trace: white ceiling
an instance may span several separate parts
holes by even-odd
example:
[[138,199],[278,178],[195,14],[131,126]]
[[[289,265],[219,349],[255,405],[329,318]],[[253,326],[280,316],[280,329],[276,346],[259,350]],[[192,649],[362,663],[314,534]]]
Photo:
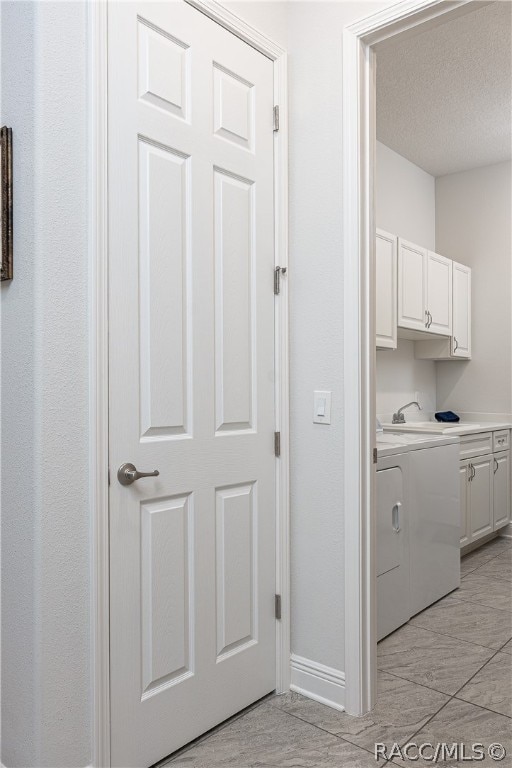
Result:
[[512,3],[508,0],[499,0],[419,35],[396,43],[377,53],[377,136],[380,141],[435,177],[508,160],[512,158]]

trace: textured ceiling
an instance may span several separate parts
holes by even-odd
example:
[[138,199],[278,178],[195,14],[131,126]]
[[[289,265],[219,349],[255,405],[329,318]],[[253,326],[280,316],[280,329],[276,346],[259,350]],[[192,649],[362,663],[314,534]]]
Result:
[[435,177],[512,159],[512,3],[508,0],[500,0],[411,38],[396,43],[377,53],[377,136],[380,141]]

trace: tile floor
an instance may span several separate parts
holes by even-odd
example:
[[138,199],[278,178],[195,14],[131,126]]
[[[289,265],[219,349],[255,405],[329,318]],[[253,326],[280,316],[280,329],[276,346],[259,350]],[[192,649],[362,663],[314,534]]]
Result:
[[[459,589],[412,619],[409,623],[378,644],[378,700],[374,711],[360,719],[339,712],[294,693],[269,697],[183,750],[164,765],[194,768],[367,768],[385,763],[374,759],[374,742],[405,744],[409,741],[425,742],[503,743],[507,750],[506,758],[495,765],[510,768],[512,763],[512,540],[496,539],[466,556],[461,563],[461,585]],[[449,760],[436,766],[467,766],[467,762]],[[409,765],[426,766],[433,764],[419,760]],[[488,757],[480,764],[489,766],[495,764]]]

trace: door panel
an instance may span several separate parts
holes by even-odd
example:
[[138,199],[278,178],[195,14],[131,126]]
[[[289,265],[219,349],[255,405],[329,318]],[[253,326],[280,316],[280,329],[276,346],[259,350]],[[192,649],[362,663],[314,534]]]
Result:
[[254,189],[251,181],[234,177],[224,171],[214,168],[215,250],[215,319],[216,431],[252,429],[255,407],[256,383],[254,379],[255,352],[254,339],[256,328],[256,312],[254,269]]
[[397,345],[397,237],[378,229],[376,237],[376,340],[377,348],[383,348],[396,349]]
[[510,469],[510,453],[507,451],[494,454],[494,464],[493,468],[494,474],[493,492],[494,514],[494,529],[496,530],[505,525],[510,521],[511,494]]
[[255,612],[257,598],[255,572],[257,505],[255,484],[245,484],[238,486],[216,490],[217,602],[217,660],[240,649],[246,644],[256,642],[256,625],[257,619]]
[[192,656],[191,640],[193,635],[189,605],[193,558],[191,553],[193,512],[191,495],[141,503],[141,574],[143,699],[152,693],[156,687],[167,687],[175,682],[177,677],[190,674],[190,664]]
[[473,474],[470,484],[471,522],[471,536],[473,540],[493,531],[493,456],[489,455],[472,459],[471,464],[473,468]]
[[459,475],[460,473],[460,511],[461,519],[460,542],[460,546],[463,547],[470,542],[470,513],[468,487],[470,473],[469,466],[470,461],[460,462]]
[[471,269],[461,264],[454,262],[453,265],[453,356],[458,357],[467,358],[471,357]]
[[139,221],[140,243],[139,247],[140,309],[141,435],[145,437],[158,435],[162,437],[187,433],[188,409],[191,400],[189,391],[190,377],[188,369],[191,355],[189,330],[191,326],[190,307],[187,302],[187,275],[191,254],[189,231],[190,212],[188,202],[190,182],[189,159],[168,148],[157,147],[139,138],[138,143],[139,169]]
[[[109,235],[110,413],[111,735],[112,766],[150,766],[275,688],[275,568],[274,341],[273,62],[183,2],[110,3],[108,10],[109,58]],[[116,480],[117,467],[130,461],[141,471],[159,470],[159,474],[123,486]]]
[[399,238],[398,249],[398,325],[404,328],[408,328],[422,331],[426,331],[426,250],[420,247]]
[[451,335],[452,329],[452,262],[443,256],[429,251],[427,258],[427,303],[426,307],[432,317],[428,330],[432,333]]

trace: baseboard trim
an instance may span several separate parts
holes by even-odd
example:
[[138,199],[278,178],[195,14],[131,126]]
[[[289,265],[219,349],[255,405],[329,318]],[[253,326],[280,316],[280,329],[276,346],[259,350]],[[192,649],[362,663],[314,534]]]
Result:
[[291,658],[291,678],[290,689],[314,700],[340,711],[345,711],[345,674],[341,671],[318,663],[292,653]]
[[498,535],[499,537],[503,537],[508,539],[512,538],[512,523],[510,523],[498,530]]

